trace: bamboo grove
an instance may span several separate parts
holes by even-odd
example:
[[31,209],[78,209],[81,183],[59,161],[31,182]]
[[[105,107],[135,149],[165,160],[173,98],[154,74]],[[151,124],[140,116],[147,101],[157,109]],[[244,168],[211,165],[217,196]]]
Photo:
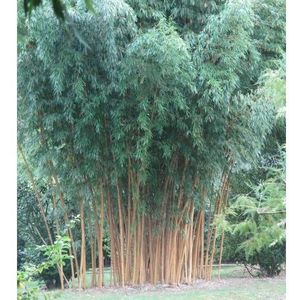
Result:
[[[256,161],[266,136],[273,126],[274,106],[270,99],[263,99],[256,94],[256,82],[266,68],[274,68],[284,49],[284,28],[278,20],[268,33],[263,19],[269,12],[267,5],[273,6],[280,12],[285,10],[283,1],[267,1],[263,6],[257,1],[174,1],[142,1],[104,0],[94,2],[95,13],[87,12],[83,1],[67,1],[68,14],[65,22],[61,23],[46,4],[36,9],[24,27],[25,36],[19,44],[18,67],[18,148],[20,167],[26,174],[48,236],[41,236],[41,241],[51,244],[64,227],[72,243],[70,247],[72,279],[78,281],[80,287],[87,288],[86,271],[92,268],[92,286],[102,287],[104,280],[104,254],[103,245],[105,230],[110,234],[110,284],[121,285],[152,283],[189,284],[198,279],[211,279],[212,265],[221,261],[224,233],[217,228],[215,220],[224,210],[230,190],[230,176],[235,170]],[[37,182],[44,182],[51,196],[53,215],[56,231],[51,231]],[[67,280],[62,266],[58,266],[62,288]],[[80,214],[80,226],[68,226],[76,214]],[[284,24],[284,12],[281,17]]]

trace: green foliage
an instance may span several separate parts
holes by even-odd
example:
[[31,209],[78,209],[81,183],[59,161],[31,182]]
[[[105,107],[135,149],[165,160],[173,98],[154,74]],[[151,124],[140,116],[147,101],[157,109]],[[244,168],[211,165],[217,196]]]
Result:
[[277,67],[276,64],[278,59],[280,59],[285,51],[286,25],[286,10],[285,12],[286,0],[272,0],[260,1],[256,0],[258,1],[253,1],[253,8],[256,14],[255,30],[255,34],[256,46],[262,57],[260,68],[261,72],[267,69],[273,69]]
[[18,271],[17,274],[17,284],[18,288],[17,293],[17,299],[20,300],[37,300],[39,295],[40,287],[41,289],[42,284],[41,282],[33,279],[33,275],[34,277],[39,272],[36,266],[31,264],[28,264],[24,266],[22,271]]
[[286,92],[285,66],[285,57],[277,61],[277,69],[268,69],[264,72],[259,81],[260,87],[257,92],[261,96],[259,97],[266,99],[270,99],[274,103],[276,110],[276,116],[277,122],[285,119]]
[[[120,105],[120,113],[116,107],[114,114],[119,113],[123,122],[123,128],[117,127],[117,123],[121,119],[117,119],[115,125],[117,130],[116,141],[120,141],[120,134],[125,137],[129,132],[132,137],[133,151],[133,158],[141,162],[141,171],[150,167],[157,154],[163,157],[162,161],[168,163],[173,153],[181,146],[179,141],[174,144],[174,136],[186,136],[185,132],[189,126],[188,113],[193,105],[187,96],[192,94],[195,89],[193,84],[194,70],[188,48],[176,32],[173,26],[168,24],[165,20],[161,20],[156,27],[137,37],[127,48],[124,63],[124,72],[121,81],[121,85],[124,89],[123,93],[127,95],[126,105]],[[172,131],[172,136],[168,138],[165,133]],[[126,115],[129,110],[131,115]]]
[[[18,296],[18,300],[35,300],[39,299],[40,292],[45,286],[44,282],[36,278],[40,278],[40,274],[52,267],[57,266],[64,266],[66,261],[73,257],[67,254],[70,247],[70,239],[66,236],[57,236],[57,237],[53,245],[45,245],[37,247],[37,251],[42,252],[46,259],[41,264],[25,263],[22,267],[22,269],[18,270],[17,275]],[[49,299],[46,295],[44,299]]]
[[229,233],[232,231],[232,227],[229,221],[227,220],[226,215],[229,213],[227,208],[226,213],[220,214],[215,216],[214,223],[213,225],[216,227],[217,232],[217,236],[220,237],[221,234],[224,229],[224,233]]
[[[242,87],[251,83],[252,69],[259,61],[253,38],[255,15],[250,2],[231,1],[224,5],[215,3],[212,10],[207,3],[207,15],[201,32],[193,31],[198,37],[197,45],[192,47],[176,32],[183,15],[170,8],[177,17],[171,26],[164,18],[153,28],[138,33],[135,24],[135,12],[126,4],[121,1],[96,1],[94,6],[97,14],[90,14],[79,5],[70,10],[70,17],[78,35],[73,35],[67,24],[59,26],[50,9],[45,7],[32,15],[29,33],[33,47],[22,52],[19,57],[19,139],[28,145],[27,153],[39,161],[40,174],[47,174],[47,160],[52,159],[62,178],[62,187],[77,186],[64,192],[77,199],[79,194],[78,189],[83,189],[84,176],[95,181],[107,168],[124,176],[126,162],[129,156],[135,160],[143,182],[163,164],[162,174],[166,172],[173,154],[180,153],[195,166],[191,173],[208,174],[216,178],[228,163],[229,157],[235,161],[247,161],[256,159],[267,134],[272,128],[272,103],[258,99]],[[43,131],[43,144],[29,144],[27,140],[39,139],[41,127]],[[156,9],[162,9],[158,4]],[[35,70],[33,75],[30,70]]]
[[[243,208],[239,212],[231,207],[230,210],[234,209],[229,218],[230,223],[236,225],[236,233],[228,236],[227,240],[225,239],[224,261],[237,261],[254,266],[258,264],[261,266],[259,273],[266,275],[272,276],[279,272],[285,259],[285,244],[284,240],[285,228],[284,222],[285,214],[276,214],[276,211],[285,210],[283,198],[285,200],[285,145],[285,58],[280,58],[274,65],[277,67],[272,70],[268,68],[260,77],[258,86],[252,96],[256,101],[273,103],[273,109],[276,113],[272,130],[266,137],[264,146],[261,150],[258,160],[254,163],[241,165],[241,169],[236,169],[232,177],[232,198],[238,199],[237,205]],[[242,245],[236,252],[236,247],[231,245]]]
[[[188,163],[184,188],[186,194],[194,199],[196,207],[200,207],[199,192],[192,192],[194,179],[198,177],[207,191],[207,199],[212,205],[218,190],[223,172],[233,170],[234,174],[249,169],[262,160],[264,148],[274,148],[285,127],[283,116],[285,79],[283,63],[277,67],[285,48],[284,33],[284,6],[280,0],[256,1],[150,1],[96,0],[92,1],[67,1],[64,10],[65,22],[59,22],[52,7],[45,3],[32,11],[41,1],[27,1],[31,16],[28,23],[19,8],[18,105],[18,139],[31,166],[45,205],[52,232],[55,218],[62,219],[66,210],[58,204],[55,209],[49,200],[63,193],[70,219],[79,214],[79,202],[84,198],[86,215],[94,222],[91,203],[93,198],[100,199],[100,181],[110,187],[113,210],[116,203],[116,183],[121,186],[122,205],[126,208],[128,198],[141,199],[137,212],[159,218],[163,191],[162,180],[168,176],[174,184],[173,198],[177,200],[185,163]],[[260,225],[255,222],[256,215],[272,232],[272,239],[279,234],[257,210],[263,208],[269,211],[283,196],[282,185],[277,185],[277,175],[271,175],[249,195],[239,198],[236,205],[245,205],[240,226],[236,231],[248,238],[260,232]],[[29,184],[24,184],[20,192],[20,225],[25,223],[27,245],[37,245],[37,235],[29,230],[39,215],[38,211],[28,212],[29,204],[35,201]],[[52,262],[62,264],[67,257],[65,241],[60,240],[44,252]],[[265,234],[261,233],[260,239],[248,242],[247,258],[256,249],[264,249]],[[129,167],[134,174],[138,189],[131,192],[127,189]],[[217,219],[217,227],[228,226],[226,219]],[[168,209],[172,214],[180,214],[174,205]],[[63,228],[78,228],[78,221]],[[80,244],[78,231],[74,241],[77,248]],[[58,177],[58,184],[51,186],[54,175]],[[45,228],[39,224],[38,229],[45,237]],[[105,246],[111,237],[105,235]],[[265,18],[272,22],[269,28]]]
[[285,243],[281,243],[283,244],[277,244],[266,248],[262,248],[257,254],[255,257],[254,255],[250,264],[253,265],[259,264],[260,268],[258,275],[261,276],[267,276],[272,277],[278,275],[279,275],[283,268],[283,264],[285,263],[286,257],[286,250]]
[[[66,17],[67,12],[66,7],[66,3],[67,5],[69,1],[55,0],[51,0],[52,7],[53,11],[57,18],[64,21]],[[43,0],[22,0],[23,2],[23,6],[25,14],[31,16],[31,13],[38,7],[43,4]],[[95,12],[93,5],[93,0],[84,0],[85,5],[87,10],[92,11],[90,12]],[[46,3],[48,4],[50,1]]]
[[[40,212],[36,202],[35,194],[31,186],[27,181],[25,175],[21,172],[22,168],[19,164],[18,168],[17,193],[17,232],[18,250],[17,255],[18,263],[17,265],[19,270],[26,261],[35,264],[39,264],[41,261],[41,256],[35,246],[48,241],[46,229],[41,220]],[[37,184],[42,198],[43,204],[47,209],[50,226],[54,229],[52,226],[51,209],[51,201],[46,186],[42,184]]]
[[48,269],[48,268],[56,265],[63,266],[65,265],[65,261],[73,257],[68,254],[68,250],[70,249],[70,238],[67,236],[57,236],[56,239],[52,245],[43,245],[39,247],[39,250],[42,251],[46,258],[46,261],[39,266],[41,273],[44,269]]
[[52,294],[45,292],[41,291],[45,288],[43,281],[34,278],[38,273],[35,266],[31,265],[25,265],[22,271],[18,271],[17,274],[17,280],[18,284],[17,293],[17,300],[40,300],[38,299],[50,300],[59,298],[60,294]]
[[199,36],[199,46],[195,53],[197,63],[199,70],[199,75],[198,79],[201,90],[205,99],[212,101],[218,108],[222,103],[227,104],[230,97],[237,88],[242,89],[241,76],[246,69],[249,76],[251,70],[258,61],[256,50],[252,39],[255,17],[250,1],[229,1],[219,15],[210,16],[204,29]]
[[[284,166],[285,162],[284,157],[281,157],[281,165],[278,165],[277,168],[268,168],[268,172],[267,179],[256,186],[251,186],[251,193],[247,195],[241,195],[237,197],[235,201],[231,206],[231,220],[233,231],[233,235],[240,241],[237,253],[242,252],[245,256],[239,257],[239,260],[254,265],[259,264],[262,274],[273,276],[277,274],[281,270],[281,266],[285,259],[285,226],[286,222],[285,217],[285,173]],[[282,156],[285,154],[282,152]]]

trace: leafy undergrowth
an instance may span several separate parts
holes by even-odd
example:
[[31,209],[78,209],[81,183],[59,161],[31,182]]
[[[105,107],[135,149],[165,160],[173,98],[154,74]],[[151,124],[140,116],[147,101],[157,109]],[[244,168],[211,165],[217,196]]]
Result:
[[86,300],[90,299],[109,300],[128,300],[130,299],[137,300],[196,300],[200,299],[207,300],[221,299],[228,300],[253,300],[260,299],[264,300],[268,299],[277,300],[285,299],[285,277],[281,276],[274,278],[252,278],[244,271],[242,267],[236,266],[227,266],[222,268],[220,280],[217,274],[217,269],[214,270],[214,277],[212,281],[207,282],[202,280],[197,282],[192,286],[182,285],[178,286],[162,285],[153,286],[149,285],[144,285],[139,287],[114,288],[107,286],[102,289],[93,288],[83,291],[75,288],[63,291],[65,292],[53,291],[48,293],[49,297],[51,295],[60,300]]

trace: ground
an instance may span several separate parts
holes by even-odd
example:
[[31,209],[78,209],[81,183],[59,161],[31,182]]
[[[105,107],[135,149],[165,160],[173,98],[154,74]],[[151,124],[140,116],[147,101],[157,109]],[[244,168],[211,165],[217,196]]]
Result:
[[91,299],[108,300],[178,300],[212,300],[216,299],[221,300],[254,300],[258,299],[265,300],[280,300],[285,299],[285,276],[283,274],[275,278],[252,278],[245,272],[241,266],[230,266],[223,267],[220,280],[218,278],[217,271],[214,272],[215,275],[212,281],[207,282],[202,280],[198,281],[191,286],[183,285],[178,286],[160,285],[155,286],[147,285],[140,287],[112,288],[108,286],[102,289],[98,289],[94,288],[81,291],[75,288],[67,290],[62,293],[57,291],[48,292],[47,294],[61,300],[87,300]]

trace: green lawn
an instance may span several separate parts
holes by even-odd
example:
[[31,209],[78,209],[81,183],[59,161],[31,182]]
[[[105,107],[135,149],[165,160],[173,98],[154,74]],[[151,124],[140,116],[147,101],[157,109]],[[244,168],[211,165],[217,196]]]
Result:
[[[104,268],[104,285],[107,286],[110,284],[110,268]],[[92,286],[91,285],[92,274],[90,269],[86,274],[86,282],[88,287]],[[71,287],[73,288],[77,288],[78,286],[78,282],[76,279],[75,282],[71,282]]]
[[[230,278],[246,278],[250,276],[247,272],[246,273],[242,267],[230,264],[228,265],[223,265],[221,271],[221,279]],[[104,271],[104,285],[109,287],[110,283],[110,268],[105,268]],[[86,278],[87,286],[90,287],[91,285],[91,270],[88,270],[86,274]],[[218,278],[218,268],[214,266],[213,271],[213,278]],[[75,282],[71,282],[71,286],[72,288],[76,288],[78,287],[78,283],[76,280]]]
[[[192,286],[170,287],[153,287],[149,285],[139,288],[111,288],[107,287],[103,289],[88,289],[84,291],[79,291],[75,289],[70,289],[63,292],[56,291],[48,292],[47,295],[50,295],[60,300],[86,300],[90,299],[109,300],[177,300],[212,300],[216,299],[221,300],[255,300],[259,299],[264,300],[268,299],[273,300],[278,300],[285,299],[285,277],[263,279],[251,278],[246,274],[240,266],[226,266],[222,268],[221,277],[219,281],[217,277],[217,270],[214,270],[215,278],[209,282],[202,281]],[[106,270],[106,279],[109,283],[109,270]]]

